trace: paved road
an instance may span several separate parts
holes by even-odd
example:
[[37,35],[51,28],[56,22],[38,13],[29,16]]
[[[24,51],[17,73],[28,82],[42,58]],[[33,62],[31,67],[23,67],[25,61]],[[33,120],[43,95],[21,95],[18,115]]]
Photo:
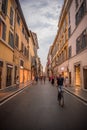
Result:
[[52,86],[50,83],[46,82],[46,84],[41,84],[33,85],[14,97],[10,100],[1,106],[0,107],[0,130],[62,130],[60,129],[67,130],[77,130],[82,129],[87,130],[87,106],[85,105],[74,97],[65,92],[64,95],[65,100],[65,104],[64,108],[62,108],[58,105],[57,98],[57,88]]

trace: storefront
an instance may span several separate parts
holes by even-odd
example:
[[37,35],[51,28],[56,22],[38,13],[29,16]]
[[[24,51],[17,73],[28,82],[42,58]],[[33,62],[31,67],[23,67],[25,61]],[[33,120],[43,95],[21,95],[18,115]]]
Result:
[[87,89],[87,65],[83,67],[83,79],[84,81],[83,80],[84,84],[84,88]]
[[0,88],[1,90],[2,82],[2,73],[3,61],[0,61]]
[[80,72],[81,74],[80,69],[80,64],[78,64],[74,66],[75,72],[75,85],[79,87],[81,86],[81,83]]
[[6,69],[7,67],[7,71],[6,75],[7,73],[6,80],[6,87],[7,87],[11,85],[12,85],[12,76],[13,66],[9,64],[7,64]]
[[20,83],[23,83],[24,81],[23,74],[23,70],[24,72],[23,68],[20,68]]

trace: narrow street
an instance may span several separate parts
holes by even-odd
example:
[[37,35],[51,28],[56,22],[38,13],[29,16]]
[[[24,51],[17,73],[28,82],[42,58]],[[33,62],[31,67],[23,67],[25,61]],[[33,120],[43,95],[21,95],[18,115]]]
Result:
[[84,130],[87,129],[87,106],[85,105],[76,98],[69,94],[65,92],[64,93],[64,99],[65,103],[64,108],[60,107],[57,101],[57,89],[56,87],[51,85],[47,80],[45,84],[43,82],[41,85],[40,81],[37,85],[35,84],[34,84],[27,88],[25,90],[14,97],[1,106],[0,107],[0,130],[42,130],[56,130],[60,129],[67,130],[65,129],[70,130],[71,128],[75,130],[80,129]]

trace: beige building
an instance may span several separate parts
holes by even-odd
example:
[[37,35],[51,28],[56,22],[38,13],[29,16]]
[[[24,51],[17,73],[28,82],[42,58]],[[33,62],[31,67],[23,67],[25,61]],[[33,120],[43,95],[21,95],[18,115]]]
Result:
[[79,87],[83,89],[87,90],[87,59],[86,61],[87,53],[87,15],[87,0],[64,0],[64,3],[61,12],[58,25],[58,31],[51,49],[51,70],[52,70],[54,75],[60,73],[61,73],[65,76],[68,76],[69,80],[69,84],[72,86]]
[[68,4],[68,9],[67,7],[68,15],[68,26],[69,38],[68,42],[69,40],[69,70],[70,84],[73,86],[79,87],[86,90],[87,88],[87,59],[86,61],[87,53],[87,0],[83,0],[79,1],[81,0],[74,1],[76,0],[71,0]]

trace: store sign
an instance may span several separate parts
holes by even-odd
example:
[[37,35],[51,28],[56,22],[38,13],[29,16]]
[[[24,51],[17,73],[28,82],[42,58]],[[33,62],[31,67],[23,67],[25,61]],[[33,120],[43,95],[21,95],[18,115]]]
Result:
[[0,61],[0,67],[3,67],[3,61]]

